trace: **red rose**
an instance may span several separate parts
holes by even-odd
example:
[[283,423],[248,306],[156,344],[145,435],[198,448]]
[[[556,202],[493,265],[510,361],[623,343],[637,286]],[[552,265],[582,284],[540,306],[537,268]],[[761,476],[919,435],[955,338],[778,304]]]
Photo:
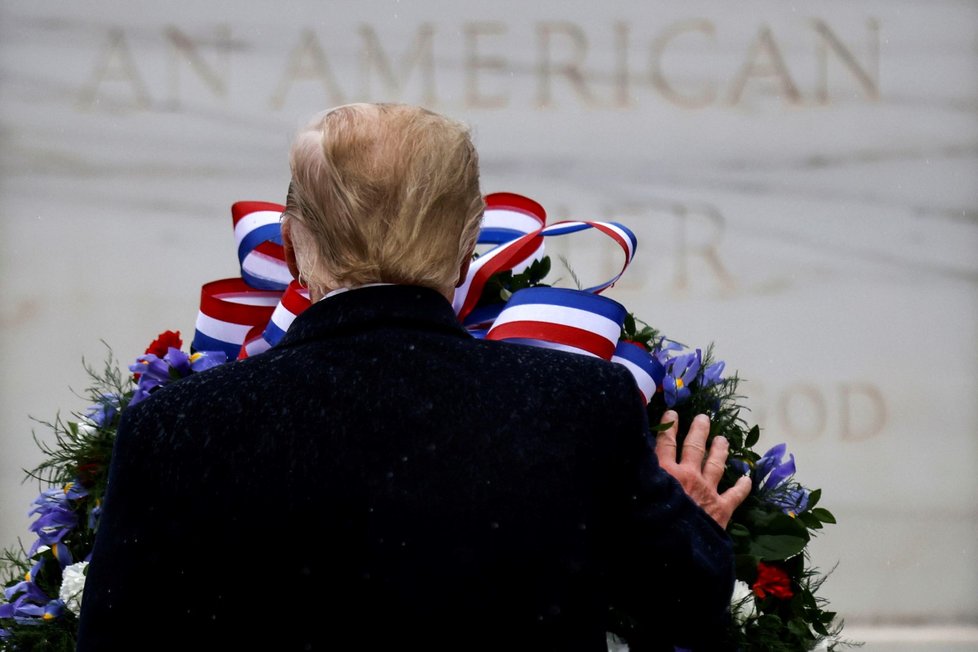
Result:
[[754,594],[760,598],[770,595],[780,599],[790,599],[793,595],[790,585],[791,581],[787,573],[782,569],[778,567],[760,562],[757,571],[757,578],[752,587]]
[[145,351],[146,354],[153,354],[160,358],[164,357],[167,353],[170,347],[179,349],[183,346],[179,331],[174,332],[168,330],[159,334],[156,338]]

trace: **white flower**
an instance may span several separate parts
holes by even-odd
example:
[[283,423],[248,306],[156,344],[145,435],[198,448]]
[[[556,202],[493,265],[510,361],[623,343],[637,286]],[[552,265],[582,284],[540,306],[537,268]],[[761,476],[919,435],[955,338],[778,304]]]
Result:
[[62,584],[59,591],[59,597],[65,604],[68,609],[76,615],[80,613],[83,592],[88,564],[87,560],[69,565],[63,570],[62,577]]
[[93,422],[87,421],[81,421],[76,423],[77,431],[80,436],[84,436],[93,435],[97,430],[97,426]]
[[738,625],[742,625],[750,618],[756,615],[756,606],[753,593],[749,585],[741,580],[736,580],[733,593],[731,600],[731,609],[734,620]]

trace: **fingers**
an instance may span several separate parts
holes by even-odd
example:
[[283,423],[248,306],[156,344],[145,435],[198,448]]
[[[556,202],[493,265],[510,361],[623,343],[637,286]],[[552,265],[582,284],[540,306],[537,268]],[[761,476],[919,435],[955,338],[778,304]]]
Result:
[[725,438],[721,436],[716,436],[712,442],[705,462],[703,468],[703,473],[704,477],[712,487],[716,487],[721,479],[725,469],[725,465],[729,450],[729,444]]
[[733,486],[728,489],[720,496],[720,500],[725,503],[731,513],[747,498],[751,491],[752,487],[752,482],[750,476],[741,476]]
[[703,466],[704,458],[706,455],[706,444],[709,432],[709,418],[705,415],[700,414],[694,418],[684,441],[682,453],[681,463],[699,469]]
[[726,528],[734,512],[740,505],[750,494],[752,484],[750,477],[745,475],[738,478],[734,485],[725,491],[720,496],[720,503],[723,505],[721,518],[715,518],[722,528]]
[[661,418],[660,424],[671,423],[673,424],[667,429],[657,433],[656,438],[655,452],[661,467],[668,469],[677,466],[677,450],[678,414],[674,411],[670,411],[665,412]]

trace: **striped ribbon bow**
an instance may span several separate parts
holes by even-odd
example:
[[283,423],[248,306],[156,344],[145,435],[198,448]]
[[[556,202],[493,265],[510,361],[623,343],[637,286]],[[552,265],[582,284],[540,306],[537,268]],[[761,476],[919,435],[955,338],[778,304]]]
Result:
[[[475,337],[566,350],[622,363],[633,374],[646,401],[650,401],[664,375],[661,364],[641,345],[619,339],[627,310],[617,302],[599,294],[620,279],[635,254],[637,239],[627,227],[614,222],[562,221],[547,225],[545,209],[532,199],[512,193],[494,193],[486,196],[486,211],[477,243],[493,247],[472,262],[466,279],[457,290],[452,304],[461,322]],[[308,292],[292,278],[284,259],[280,228],[281,204],[243,200],[232,205],[232,217],[241,277],[216,280],[203,285],[193,345],[194,351],[222,350],[231,358],[248,358],[276,345],[297,315],[310,305]],[[609,280],[582,290],[545,287],[527,287],[496,303],[477,307],[486,284],[493,275],[505,271],[519,273],[544,256],[546,238],[581,232],[591,228],[609,237],[624,253],[622,269]]]
[[[628,312],[621,304],[600,294],[620,278],[634,257],[638,240],[626,226],[614,222],[560,221],[547,226],[545,209],[534,200],[512,193],[496,193],[486,196],[486,215],[479,239],[479,244],[497,244],[495,248],[473,261],[466,279],[456,292],[454,306],[461,321],[473,335],[487,339],[559,349],[602,358],[622,364],[632,373],[646,402],[650,401],[665,375],[662,365],[640,344],[621,339],[623,324]],[[544,256],[544,238],[581,232],[591,228],[606,235],[620,247],[624,255],[624,262],[620,271],[609,280],[582,290],[547,287],[532,287],[518,290],[507,300],[486,306],[477,306],[486,283],[496,273],[508,270],[517,273]]]
[[293,279],[286,264],[281,239],[280,218],[285,207],[280,204],[256,201],[241,201],[233,204],[231,210],[238,257],[241,273],[240,277],[215,280],[203,286],[192,347],[197,351],[212,350],[224,351],[229,359],[246,358],[264,351],[278,343],[295,317],[310,305],[308,292]]

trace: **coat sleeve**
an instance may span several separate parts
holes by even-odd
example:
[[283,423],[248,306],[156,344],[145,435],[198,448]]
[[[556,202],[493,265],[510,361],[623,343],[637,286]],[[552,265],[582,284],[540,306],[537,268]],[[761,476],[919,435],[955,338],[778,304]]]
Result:
[[656,457],[643,403],[634,420],[642,425],[626,429],[619,443],[622,453],[617,513],[620,527],[612,547],[611,580],[613,613],[619,616],[631,651],[665,649],[672,650],[673,645],[694,650],[722,651],[730,648],[724,643],[730,622],[730,602],[735,577],[732,544],[726,532],[686,495],[680,484],[660,467]]
[[137,622],[153,609],[146,598],[154,592],[153,570],[159,562],[160,551],[151,545],[156,533],[152,531],[154,515],[148,505],[147,485],[153,482],[149,471],[151,460],[145,441],[145,426],[140,427],[140,416],[144,411],[142,405],[128,409],[121,420],[114,446],[106,490],[87,574],[79,622],[77,652],[132,649],[133,639],[125,640],[130,628],[120,624]]

